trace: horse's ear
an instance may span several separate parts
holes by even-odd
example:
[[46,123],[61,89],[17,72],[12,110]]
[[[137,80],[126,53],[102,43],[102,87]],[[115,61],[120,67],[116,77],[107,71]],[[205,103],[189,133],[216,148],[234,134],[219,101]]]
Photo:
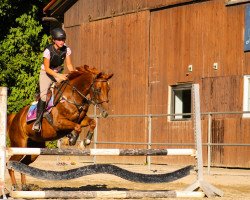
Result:
[[88,65],[84,65],[84,69],[87,71],[89,71],[89,67],[90,68]]
[[107,80],[108,79],[112,78],[114,74],[112,73],[113,74],[108,74],[107,76]]
[[91,74],[96,74],[96,75],[100,73],[95,67],[90,68],[89,66],[85,65],[84,67],[86,71],[93,73]]
[[107,80],[111,78],[112,78],[113,74],[114,73],[110,74],[102,74],[102,78],[106,79]]
[[101,72],[99,72],[96,77],[98,79],[99,78],[103,78],[103,73]]

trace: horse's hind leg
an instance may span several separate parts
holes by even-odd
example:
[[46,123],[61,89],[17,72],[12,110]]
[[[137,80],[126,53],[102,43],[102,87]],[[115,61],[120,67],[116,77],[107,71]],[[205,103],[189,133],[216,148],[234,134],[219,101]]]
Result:
[[[22,163],[26,165],[29,165],[35,161],[38,157],[38,155],[27,155],[21,160],[21,164]],[[21,180],[22,186],[22,190],[33,190],[34,188],[34,186],[32,185],[27,185],[26,176],[25,174],[21,173]],[[29,147],[44,148],[45,146],[45,142],[39,143],[29,140],[28,139],[27,147]],[[36,185],[35,188],[37,188]]]
[[[14,170],[10,169],[8,169],[9,174],[11,179],[12,186],[12,190],[19,190],[19,188],[15,177],[15,173]],[[13,160],[18,161],[22,159],[23,155],[15,155],[11,157],[10,160]]]
[[[35,161],[37,159],[38,155],[27,155],[21,160],[21,164],[22,163],[26,165],[28,165]],[[22,190],[25,191],[32,190],[31,186],[33,187],[33,185],[29,185],[27,183],[26,179],[26,175],[22,173],[21,174],[21,178]]]

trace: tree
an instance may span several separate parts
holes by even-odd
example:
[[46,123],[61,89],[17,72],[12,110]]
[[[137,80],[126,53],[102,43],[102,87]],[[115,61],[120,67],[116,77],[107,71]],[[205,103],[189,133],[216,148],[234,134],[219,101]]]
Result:
[[[9,90],[8,91],[8,113],[12,112],[16,112],[26,105],[33,101],[36,91],[38,83],[38,79],[40,68],[42,61],[42,52],[47,44],[48,40],[48,35],[44,33],[44,31],[40,21],[37,18],[37,13],[41,12],[36,5],[33,5],[27,13],[23,13],[15,19],[15,27],[10,28],[7,34],[4,39],[0,41],[0,86],[7,86]],[[1,13],[2,6],[0,6],[0,18],[3,13],[3,9]],[[7,0],[4,0],[3,5],[7,5]]]

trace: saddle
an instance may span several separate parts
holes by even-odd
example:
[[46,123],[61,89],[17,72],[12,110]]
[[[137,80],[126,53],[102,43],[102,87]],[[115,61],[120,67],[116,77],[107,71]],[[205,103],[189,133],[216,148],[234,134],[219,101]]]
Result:
[[[27,123],[29,123],[36,120],[37,116],[37,107],[38,101],[33,101],[35,102],[32,102],[27,113],[26,120]],[[46,116],[51,112],[52,108],[54,105],[53,100],[54,102],[54,97],[52,94],[52,96],[48,102],[46,104],[45,113],[44,111],[44,116]]]
[[[45,111],[44,112],[43,117],[45,117],[52,126],[53,122],[51,115],[50,114],[50,113],[53,107],[59,102],[62,102],[66,100],[60,95],[59,98],[57,94],[56,98],[54,92],[55,82],[53,82],[51,86],[49,88],[47,92],[46,103]],[[31,122],[36,120],[37,116],[37,108],[38,100],[33,102],[32,102],[27,113],[26,119],[26,123],[31,123]],[[59,86],[59,90],[62,89],[63,85],[63,83],[60,88]]]

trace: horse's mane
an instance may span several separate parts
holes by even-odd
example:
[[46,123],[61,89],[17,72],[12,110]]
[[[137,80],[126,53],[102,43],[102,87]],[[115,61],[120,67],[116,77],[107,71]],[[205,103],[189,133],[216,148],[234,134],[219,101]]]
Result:
[[83,74],[85,72],[79,71],[71,71],[68,75],[68,79],[71,80],[72,80],[79,76]]
[[86,74],[97,74],[99,73],[96,68],[92,67],[94,68],[90,68],[89,66],[85,65],[84,66],[76,67],[76,70],[72,71],[68,74],[68,79],[71,80],[72,80],[81,75],[85,73]]

